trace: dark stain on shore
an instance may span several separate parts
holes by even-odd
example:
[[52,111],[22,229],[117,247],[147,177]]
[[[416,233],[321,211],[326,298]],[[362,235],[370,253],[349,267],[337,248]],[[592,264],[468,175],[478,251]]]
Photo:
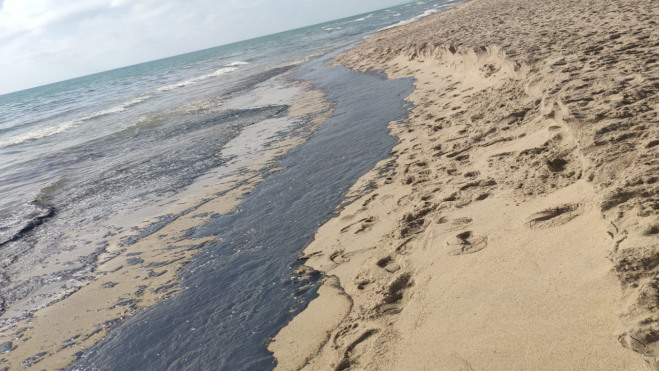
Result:
[[13,242],[18,240],[44,222],[55,215],[55,208],[45,205],[36,199],[32,204],[35,208],[35,215],[33,215],[32,219],[27,221],[18,231],[5,240],[0,242],[0,247],[8,243]]
[[310,279],[295,276],[291,271],[300,264],[296,257],[313,239],[313,235],[323,221],[332,216],[350,186],[389,154],[395,142],[386,129],[388,122],[404,119],[410,107],[403,99],[413,92],[413,79],[387,80],[383,73],[358,73],[340,66],[331,68],[325,66],[339,51],[301,66],[293,72],[293,78],[310,81],[327,92],[327,98],[335,104],[335,113],[304,142],[280,161],[284,171],[272,173],[248,195],[235,213],[218,217],[190,232],[195,237],[218,236],[217,241],[206,245],[181,274],[183,290],[177,295],[146,310],[113,329],[110,335],[75,365],[74,370],[270,370],[277,364],[264,345],[315,297],[320,273]]

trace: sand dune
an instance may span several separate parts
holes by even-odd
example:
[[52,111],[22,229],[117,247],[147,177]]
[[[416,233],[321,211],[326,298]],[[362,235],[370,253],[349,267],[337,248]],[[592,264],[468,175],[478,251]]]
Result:
[[392,77],[415,76],[417,90],[409,99],[415,105],[405,125],[391,124],[392,133],[400,140],[389,159],[383,161],[353,187],[353,202],[322,227],[302,257],[309,266],[330,276],[317,302],[340,303],[347,294],[352,305],[319,305],[315,302],[270,344],[282,370],[659,370],[659,182],[659,1],[593,1],[475,0],[457,8],[409,25],[379,33],[334,61],[360,71],[382,69]]

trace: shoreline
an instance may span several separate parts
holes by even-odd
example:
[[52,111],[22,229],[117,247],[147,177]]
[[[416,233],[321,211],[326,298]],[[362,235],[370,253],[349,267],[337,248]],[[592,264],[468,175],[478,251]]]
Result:
[[319,229],[302,256],[307,266],[325,273],[327,278],[314,301],[268,344],[278,361],[277,370],[462,370],[559,369],[626,370],[659,369],[656,347],[656,273],[658,209],[656,178],[659,136],[659,70],[657,64],[659,33],[653,25],[659,11],[657,2],[628,1],[579,3],[564,1],[547,4],[536,1],[476,0],[406,26],[378,33],[334,61],[356,71],[383,70],[389,78],[414,77],[416,91],[407,99],[414,104],[407,126],[389,126],[398,142],[391,157],[382,161],[351,188],[355,200]]
[[335,111],[306,141],[289,152],[279,163],[282,170],[271,174],[245,198],[237,212],[216,218],[189,232],[194,237],[220,236],[217,241],[211,242],[181,274],[187,290],[183,290],[164,305],[156,306],[122,325],[77,364],[76,368],[87,369],[101,365],[109,370],[140,369],[164,369],[185,363],[186,367],[196,369],[268,369],[274,366],[274,359],[264,345],[316,296],[319,274],[314,272],[308,275],[295,270],[301,263],[295,259],[304,247],[312,241],[314,233],[343,201],[345,191],[390,152],[395,142],[387,132],[386,123],[404,118],[410,108],[403,100],[412,92],[412,79],[387,80],[383,75],[363,74],[341,67],[327,68],[326,64],[341,51],[337,51],[301,66],[292,72],[291,79],[308,81],[317,89],[322,89]]

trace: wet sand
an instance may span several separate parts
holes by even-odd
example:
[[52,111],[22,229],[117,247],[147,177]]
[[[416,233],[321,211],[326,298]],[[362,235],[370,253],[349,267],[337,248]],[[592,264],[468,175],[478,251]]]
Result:
[[[169,298],[184,288],[179,285],[178,272],[215,237],[192,238],[184,233],[192,228],[203,224],[212,218],[233,211],[241,202],[243,196],[251,191],[255,185],[263,180],[262,171],[277,172],[278,159],[300,143],[331,115],[333,109],[322,91],[313,89],[309,84],[295,82],[283,93],[295,95],[287,118],[267,120],[245,128],[241,134],[222,150],[222,156],[235,159],[219,169],[202,177],[177,195],[154,206],[151,212],[156,216],[143,220],[144,215],[131,215],[124,222],[128,227],[137,225],[139,231],[164,217],[171,218],[160,229],[128,245],[121,243],[137,233],[126,228],[130,232],[113,236],[105,254],[99,257],[99,265],[91,282],[64,299],[35,312],[31,317],[0,329],[0,344],[12,351],[0,356],[0,369],[16,370],[20,369],[53,370],[65,367],[106,336],[110,329],[146,308]],[[291,124],[299,120],[311,120],[312,125],[291,131]],[[239,102],[243,105],[258,105],[264,102]],[[288,131],[286,137],[280,134]]]
[[354,201],[323,226],[301,256],[311,268],[325,272],[327,278],[316,299],[269,344],[282,370],[659,370],[659,306],[657,264],[659,253],[659,128],[659,3],[655,1],[540,1],[476,0],[444,13],[378,34],[334,60],[357,71],[384,70],[390,78],[416,77],[415,92],[408,98],[415,106],[406,125],[390,125],[398,143],[390,155],[356,183],[347,196]]

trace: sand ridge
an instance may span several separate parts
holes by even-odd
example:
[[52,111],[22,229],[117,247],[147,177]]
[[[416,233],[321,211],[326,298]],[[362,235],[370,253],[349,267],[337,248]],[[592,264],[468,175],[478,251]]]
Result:
[[[269,347],[281,361],[277,370],[628,370],[659,369],[657,271],[659,223],[658,149],[659,145],[659,3],[655,1],[543,1],[477,0],[409,25],[382,32],[337,58],[335,62],[360,71],[382,69],[392,78],[414,75],[416,91],[409,99],[415,106],[406,125],[390,125],[399,141],[391,155],[352,188],[352,203],[319,229],[314,242],[301,255],[309,267],[325,272],[334,288],[338,279],[344,292],[327,290],[317,300],[348,294],[353,304],[339,324],[314,322],[314,303],[290,324],[290,328],[313,330],[282,331]],[[304,343],[309,354],[291,359],[284,350]],[[346,309],[329,306],[324,309],[338,315]]]

